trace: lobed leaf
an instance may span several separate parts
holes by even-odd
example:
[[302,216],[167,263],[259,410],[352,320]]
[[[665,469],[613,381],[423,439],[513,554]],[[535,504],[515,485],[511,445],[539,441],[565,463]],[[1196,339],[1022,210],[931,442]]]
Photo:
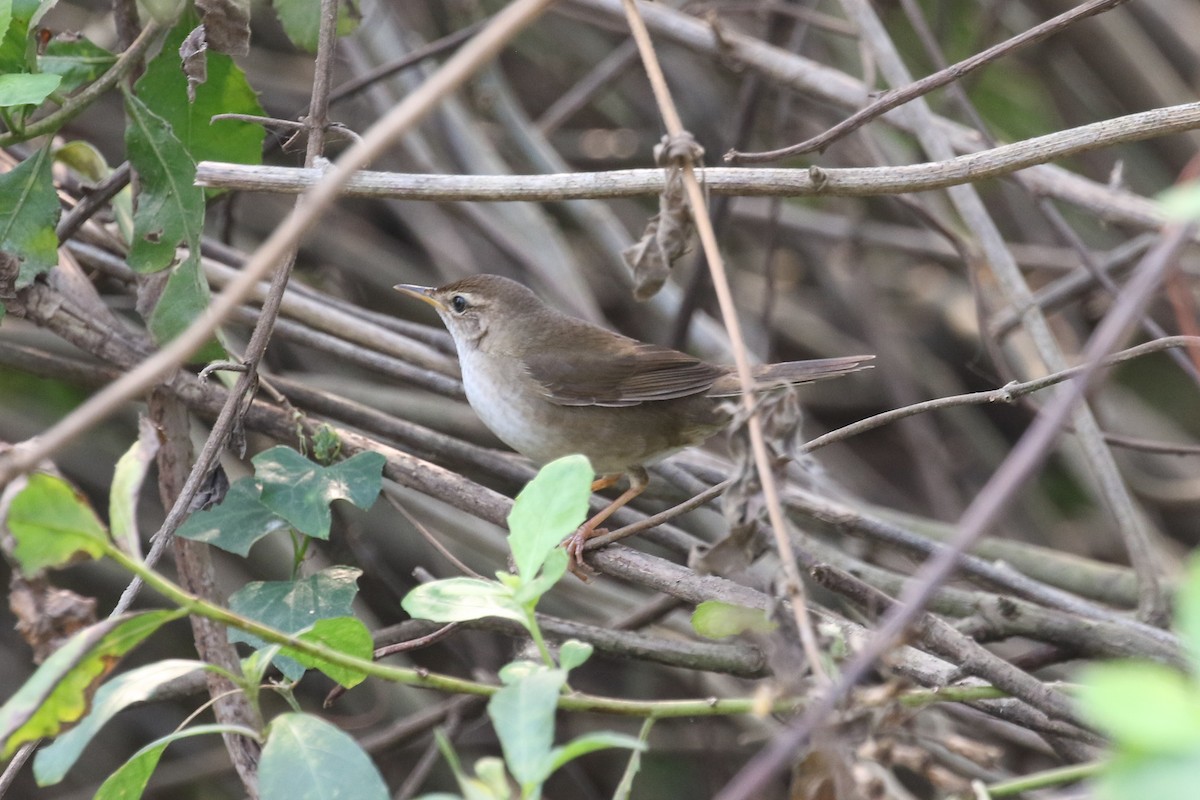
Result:
[[254,543],[274,531],[288,527],[287,522],[261,502],[259,485],[252,478],[246,477],[233,482],[221,503],[210,508],[193,513],[177,531],[177,536],[207,543],[245,557]]
[[[357,579],[363,573],[359,569],[335,565],[305,579],[290,581],[250,582],[229,598],[230,609],[241,615],[289,634],[297,634],[310,628],[318,621],[353,616],[352,604],[357,592]],[[289,656],[278,655],[272,661],[290,680],[298,680],[305,673],[305,666]],[[235,629],[229,629],[230,642],[245,642],[254,647],[263,647],[266,643],[257,637]]]
[[382,483],[382,469],[386,461],[382,455],[372,452],[359,453],[351,458],[328,467],[321,466],[288,447],[276,446],[254,457],[255,477],[262,487],[261,502],[304,534],[327,540],[331,524],[330,502],[344,498],[359,508],[368,508],[378,496]]

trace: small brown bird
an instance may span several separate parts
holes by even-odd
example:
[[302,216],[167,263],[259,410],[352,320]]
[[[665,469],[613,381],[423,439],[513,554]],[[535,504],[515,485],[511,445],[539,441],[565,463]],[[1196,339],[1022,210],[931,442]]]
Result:
[[[502,276],[477,275],[436,288],[400,284],[393,288],[432,305],[455,340],[468,402],[489,429],[512,448],[541,465],[568,454],[584,454],[600,477],[592,490],[614,485],[624,473],[630,477],[630,488],[581,527],[569,541],[568,549],[581,565],[583,545],[610,515],[641,493],[649,482],[645,466],[708,439],[732,419],[725,399],[739,395],[740,387],[734,367],[714,365],[666,347],[643,343],[554,310],[523,285]],[[868,368],[869,355],[770,364],[753,367],[756,387],[762,390],[839,376]]]

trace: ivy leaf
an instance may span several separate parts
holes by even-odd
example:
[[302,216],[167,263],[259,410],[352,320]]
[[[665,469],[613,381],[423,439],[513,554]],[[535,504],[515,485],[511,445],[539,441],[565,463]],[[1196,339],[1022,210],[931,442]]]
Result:
[[327,468],[309,460],[291,448],[278,446],[259,454],[253,459],[256,479],[262,487],[261,502],[306,535],[321,539],[328,539],[331,523],[330,503],[336,499],[344,499],[365,510],[374,502],[381,489],[383,465],[387,462],[381,454],[367,451]]
[[[289,634],[295,634],[310,628],[319,620],[353,616],[352,604],[357,592],[357,579],[363,573],[355,568],[336,566],[324,570],[307,578],[295,581],[250,582],[229,598],[229,607],[236,613]],[[272,662],[291,680],[298,680],[305,673],[305,667],[292,658],[279,654]],[[230,642],[246,642],[257,649],[267,644],[257,637],[234,629],[229,629]]]
[[16,257],[21,262],[15,287],[23,288],[31,284],[35,277],[56,265],[58,241],[55,230],[60,214],[60,206],[52,179],[50,150],[47,144],[6,174],[0,174],[0,250]]
[[0,710],[0,760],[9,758],[23,743],[59,733],[64,725],[76,722],[84,715],[92,692],[103,676],[113,669],[121,657],[167,622],[186,615],[183,610],[164,610],[114,617],[81,630],[50,656]]
[[1152,662],[1115,661],[1088,666],[1080,676],[1079,701],[1085,717],[1107,732],[1120,747],[1143,753],[1184,753],[1200,751],[1200,688],[1187,676],[1172,668]]
[[340,800],[388,800],[390,796],[386,786],[371,760],[354,739],[331,724],[313,715],[300,713],[285,713],[272,720],[259,765],[259,791],[263,798],[286,798],[290,800],[326,800],[331,797]]
[[288,527],[287,522],[261,503],[259,486],[253,478],[245,477],[233,483],[222,502],[212,508],[194,512],[177,531],[177,536],[207,543],[244,557],[248,555],[251,546],[260,539],[273,531]]
[[107,544],[107,532],[87,500],[63,479],[43,473],[29,475],[27,484],[11,502],[6,522],[15,540],[14,555],[25,574],[34,574],[47,568],[61,567],[77,561],[98,558],[104,555]]

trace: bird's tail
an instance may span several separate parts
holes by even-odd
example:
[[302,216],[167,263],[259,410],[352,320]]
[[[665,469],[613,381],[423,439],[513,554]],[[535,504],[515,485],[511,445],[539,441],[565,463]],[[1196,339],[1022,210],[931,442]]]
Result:
[[[875,358],[872,354],[778,363],[752,366],[752,372],[756,391],[779,386],[802,384],[840,376],[871,368],[870,361]],[[737,395],[740,391],[740,384],[736,373],[730,373],[719,378],[707,394],[718,397]]]

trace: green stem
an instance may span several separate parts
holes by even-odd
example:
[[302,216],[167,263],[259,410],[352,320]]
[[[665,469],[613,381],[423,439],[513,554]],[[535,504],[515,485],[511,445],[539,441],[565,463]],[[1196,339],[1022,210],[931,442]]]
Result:
[[1072,782],[1095,776],[1104,770],[1109,764],[1105,761],[1100,761],[1068,766],[1019,777],[987,786],[988,797],[995,798],[1014,795],[1024,792]]
[[551,654],[538,625],[532,608],[526,608],[526,622],[525,626],[530,633],[546,666],[554,670],[558,665]]
[[22,131],[0,134],[0,148],[56,131],[87,108],[100,96],[115,86],[121,80],[132,72],[166,27],[159,23],[151,22],[143,30],[129,48],[124,51],[110,69],[83,90],[71,98],[58,110],[25,127]]
[[[185,611],[243,631],[266,641],[284,646],[325,662],[395,683],[451,693],[487,696],[494,694],[500,687],[419,670],[400,668],[351,656],[318,643],[301,640],[196,597],[105,541],[106,555],[130,572],[140,577],[146,585]],[[574,693],[559,698],[558,707],[563,710],[586,711],[636,717],[664,718],[718,716],[761,712],[759,701],[747,698],[721,700],[705,699],[678,701],[634,701]],[[770,713],[792,713],[802,706],[803,698],[785,698],[772,703]]]

